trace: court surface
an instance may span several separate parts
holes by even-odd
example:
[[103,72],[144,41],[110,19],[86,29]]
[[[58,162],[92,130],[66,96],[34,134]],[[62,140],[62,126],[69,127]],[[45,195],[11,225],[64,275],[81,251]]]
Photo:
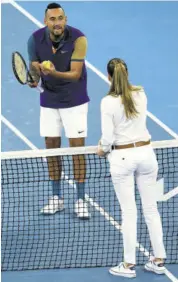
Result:
[[[87,36],[89,44],[87,57],[88,81],[88,90],[91,101],[89,106],[88,127],[88,137],[85,145],[96,145],[100,137],[100,102],[102,98],[108,92],[108,86],[106,74],[106,64],[111,57],[120,57],[126,61],[128,65],[131,82],[136,85],[143,85],[148,97],[148,127],[154,141],[178,138],[178,106],[177,89],[178,41],[177,37],[178,23],[178,2],[60,2],[64,8],[68,17],[68,24],[81,29]],[[39,93],[25,86],[21,86],[14,78],[11,67],[11,52],[18,50],[27,60],[27,48],[26,43],[32,32],[42,26],[44,13],[48,2],[21,1],[8,4],[2,4],[2,128],[2,151],[9,151],[39,148],[44,148],[44,141],[39,135]],[[14,272],[2,272],[2,282],[16,281],[14,282],[29,281],[62,281],[66,282],[73,281],[91,281],[95,282],[121,281],[126,279],[112,276],[108,274],[108,268],[93,268],[89,269],[46,270]],[[161,277],[144,272],[139,266],[136,281],[177,281],[173,279],[178,276],[178,265],[168,265],[167,268],[173,275]],[[68,147],[68,142],[64,136],[62,143],[62,147]]]

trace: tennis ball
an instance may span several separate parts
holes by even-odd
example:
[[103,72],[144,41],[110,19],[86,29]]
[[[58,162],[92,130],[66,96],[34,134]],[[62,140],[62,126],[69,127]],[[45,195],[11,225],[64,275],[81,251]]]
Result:
[[49,61],[44,61],[43,60],[42,65],[45,69],[50,69],[51,65],[51,62]]

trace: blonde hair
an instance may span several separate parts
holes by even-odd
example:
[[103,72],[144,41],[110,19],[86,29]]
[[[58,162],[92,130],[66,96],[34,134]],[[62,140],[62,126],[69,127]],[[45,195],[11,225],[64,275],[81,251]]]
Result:
[[111,84],[111,86],[108,95],[111,95],[115,97],[121,96],[122,102],[123,103],[126,116],[128,119],[132,119],[136,117],[138,114],[134,100],[132,95],[132,91],[137,91],[141,90],[141,87],[132,86],[129,82],[128,78],[128,74],[127,67],[124,61],[120,59],[112,59],[108,64],[108,72],[112,79]]

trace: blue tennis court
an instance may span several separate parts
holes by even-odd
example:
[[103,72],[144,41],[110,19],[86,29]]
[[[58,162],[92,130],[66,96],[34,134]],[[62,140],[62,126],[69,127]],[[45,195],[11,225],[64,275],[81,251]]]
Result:
[[[119,56],[127,62],[130,74],[130,80],[136,85],[143,85],[148,97],[148,127],[154,141],[178,139],[178,108],[177,89],[178,41],[177,37],[178,23],[178,2],[83,2],[60,2],[64,8],[68,17],[68,24],[81,29],[87,36],[89,44],[87,57],[88,83],[88,90],[91,101],[89,106],[87,146],[96,145],[100,137],[100,101],[107,92],[108,88],[106,73],[106,64],[111,57]],[[2,4],[2,123],[2,151],[9,151],[26,150],[38,148],[44,149],[44,141],[39,135],[39,95],[37,91],[21,85],[15,80],[11,67],[11,52],[18,50],[27,60],[27,48],[26,43],[32,32],[42,26],[44,11],[48,3],[43,1],[11,1],[11,3]],[[105,282],[118,280],[119,281],[126,280],[122,278],[109,276],[107,267],[100,268],[81,268],[17,271],[2,272],[2,282],[17,281],[49,281],[54,282],[60,280],[65,282],[72,281],[82,281]],[[144,272],[139,266],[136,281],[170,281],[177,281],[178,273],[177,264],[167,264],[169,274],[161,277]],[[61,147],[68,147],[68,140],[64,136]],[[92,227],[92,223],[86,223],[85,230]],[[175,226],[175,232],[178,231],[178,226]]]

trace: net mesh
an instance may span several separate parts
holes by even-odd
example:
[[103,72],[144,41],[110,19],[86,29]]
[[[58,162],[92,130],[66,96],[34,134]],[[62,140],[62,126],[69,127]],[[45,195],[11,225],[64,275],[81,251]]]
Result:
[[[118,264],[123,258],[123,246],[121,228],[121,211],[113,187],[109,170],[109,164],[106,158],[101,158],[96,155],[96,147],[88,147],[84,148],[75,148],[14,152],[2,153],[1,171],[2,185],[2,270],[24,270],[58,268],[110,266]],[[166,263],[178,263],[178,190],[178,144],[175,140],[167,142],[153,142],[153,144],[159,165],[158,179],[164,178],[164,189],[165,195],[158,204],[163,224],[164,242],[167,253]],[[39,212],[47,203],[52,194],[51,183],[48,172],[48,156],[60,156],[62,167],[61,185],[64,198],[65,209],[52,215],[44,215]],[[76,199],[76,188],[73,170],[73,155],[78,156],[84,155],[86,163],[85,196],[91,215],[90,220],[81,220],[74,214],[74,207]],[[137,264],[141,265],[147,261],[152,252],[148,231],[143,216],[139,194],[136,188],[136,198],[138,213]]]

